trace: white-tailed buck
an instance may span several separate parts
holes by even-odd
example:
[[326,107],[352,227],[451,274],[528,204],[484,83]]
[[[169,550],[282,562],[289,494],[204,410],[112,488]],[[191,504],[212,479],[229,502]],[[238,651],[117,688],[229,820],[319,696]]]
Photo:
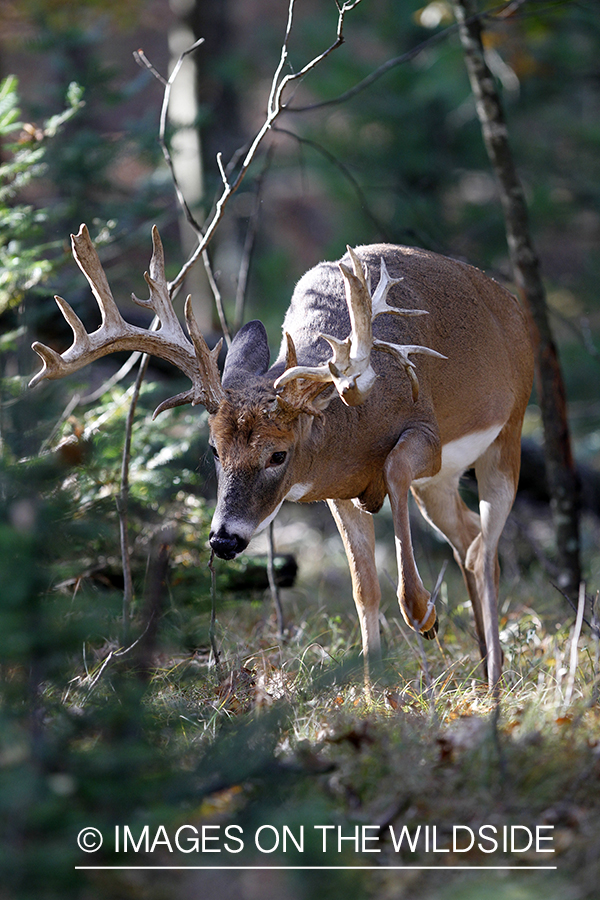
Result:
[[[61,355],[38,342],[32,346],[45,364],[30,384],[63,376],[116,349],[141,350],[168,360],[190,377],[192,388],[162,403],[155,412],[186,403],[205,405],[210,415],[210,437],[218,473],[218,498],[209,542],[217,556],[229,560],[245,548],[254,534],[270,523],[284,501],[327,501],[346,548],[366,658],[380,653],[379,618],[380,589],[376,572],[373,517],[388,495],[393,517],[399,575],[398,600],[406,622],[429,638],[437,631],[436,611],[416,569],[409,526],[408,495],[411,490],[424,517],[447,538],[464,576],[472,605],[480,649],[491,687],[500,679],[502,662],[498,631],[498,541],[515,496],[520,463],[521,426],[532,383],[532,353],[525,319],[513,295],[475,268],[424,250],[376,244],[350,250],[340,263],[322,262],[302,277],[296,288],[283,325],[284,335],[279,355],[270,368],[266,331],[258,320],[247,324],[232,341],[221,379],[217,366],[218,347],[209,352],[186,301],[187,338],[173,310],[165,277],[163,251],[157,230],[153,229],[153,253],[147,278],[150,298],[138,303],[154,311],[161,323],[157,331],[147,331],[123,321],[85,226],[72,239],[74,257],[89,282],[102,312],[102,325],[90,335],[72,309],[61,297],[56,300],[75,336],[72,346]],[[460,476],[469,467],[475,468],[479,494],[479,515],[468,509],[457,490]]]

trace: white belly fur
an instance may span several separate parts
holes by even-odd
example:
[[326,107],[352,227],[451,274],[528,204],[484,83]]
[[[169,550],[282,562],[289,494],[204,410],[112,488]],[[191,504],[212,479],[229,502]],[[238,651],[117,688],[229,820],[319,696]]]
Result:
[[413,484],[417,486],[425,485],[459,476],[476,461],[493,442],[501,431],[504,422],[484,430],[469,434],[448,443],[442,446],[442,454],[441,469],[435,476],[416,479]]

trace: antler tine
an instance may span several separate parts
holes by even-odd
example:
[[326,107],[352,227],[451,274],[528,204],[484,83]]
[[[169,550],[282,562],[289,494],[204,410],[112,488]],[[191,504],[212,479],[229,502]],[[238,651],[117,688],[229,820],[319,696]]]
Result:
[[214,413],[225,396],[218,367],[218,359],[223,343],[222,337],[212,351],[210,351],[194,317],[191,301],[191,295],[188,295],[185,305],[185,314],[187,326],[194,346],[200,376],[199,380],[202,396],[192,402],[194,406],[198,403],[204,404],[209,412]]
[[415,364],[407,357],[411,354],[418,354],[425,355],[441,359],[448,359],[444,355],[428,347],[417,345],[399,345],[377,339],[373,340],[374,349],[384,351],[394,356],[397,360],[404,368],[411,383],[413,401],[416,402],[419,395],[419,384],[415,369]]
[[34,376],[30,379],[28,386],[32,388],[45,378],[52,379],[58,378],[67,373],[61,356],[51,348],[38,342],[34,342],[31,347],[38,355],[41,359],[43,365],[41,370]]
[[297,366],[288,369],[275,381],[275,389],[281,388],[293,379],[300,378],[322,382],[333,382],[343,402],[352,406],[363,403],[374,385],[376,375],[370,364],[370,355],[372,348],[371,309],[371,298],[366,276],[361,261],[350,247],[347,247],[353,267],[352,271],[344,264],[340,262],[339,267],[344,279],[345,290],[351,325],[351,334],[344,340],[325,334],[319,335],[331,345],[333,356],[320,366],[313,367]]
[[192,310],[191,295],[187,296],[184,308],[187,326],[195,349],[197,369],[192,379],[193,385],[191,389],[176,395],[162,402],[153,413],[154,419],[164,410],[187,404],[205,406],[209,413],[215,413],[224,397],[224,393],[218,368],[218,359],[223,343],[222,338],[211,351],[208,347],[199,329]]
[[403,281],[403,276],[396,278],[391,278],[387,269],[384,258],[380,257],[380,279],[372,297],[372,320],[384,313],[388,313],[401,315],[409,317],[416,316],[428,315],[428,310],[408,309],[394,307],[387,304],[387,295],[391,287],[395,286]]
[[[322,377],[314,374],[318,367],[305,367],[297,366],[297,354],[293,339],[289,333],[285,330],[286,352],[286,369],[283,375],[275,381],[274,386],[277,392],[273,408],[286,415],[294,417],[303,412],[317,418],[322,417],[321,406],[326,406],[328,401],[323,405],[319,396],[332,380],[330,370],[323,370]],[[303,378],[303,372],[308,372],[307,384],[299,385],[298,380]]]
[[413,401],[418,399],[419,386],[414,363],[407,357],[417,353],[442,358],[446,358],[432,349],[416,345],[399,345],[373,338],[372,323],[377,316],[386,313],[405,316],[422,316],[428,314],[426,310],[398,308],[388,305],[387,298],[390,288],[401,282],[403,278],[391,278],[382,256],[379,282],[372,296],[367,274],[359,257],[352,248],[347,247],[352,269],[340,261],[339,267],[343,277],[347,304],[350,317],[351,329],[350,335],[343,341],[328,335],[320,335],[332,348],[332,356],[322,365],[314,367],[295,365],[287,368],[275,383],[276,390],[296,378],[325,382],[332,381],[345,404],[353,406],[362,404],[371,392],[377,376],[369,360],[373,349],[391,353],[404,368],[411,383]]
[[42,360],[43,368],[29,381],[32,387],[44,378],[55,379],[75,371],[98,358],[119,350],[137,350],[160,357],[172,363],[191,379],[192,389],[162,403],[155,413],[185,403],[204,404],[210,412],[215,412],[224,395],[217,366],[217,359],[222,343],[210,351],[199,330],[191,310],[190,297],[186,303],[186,317],[191,340],[185,334],[172,306],[165,275],[163,246],[156,226],[152,230],[153,250],[149,271],[144,276],[151,292],[148,301],[132,297],[139,305],[153,310],[160,321],[160,327],[155,331],[135,326],[125,321],[118,310],[101,263],[93,245],[86,226],[82,225],[78,234],[71,236],[74,258],[87,279],[101,311],[102,322],[99,328],[90,334],[86,332],[84,325],[68,303],[58,296],[55,300],[73,332],[73,343],[62,355],[38,342],[32,345]]
[[351,326],[349,358],[354,361],[354,368],[369,366],[370,353],[372,348],[372,301],[363,266],[360,260],[351,247],[346,246],[353,266],[352,273],[342,262],[338,265],[344,277],[347,304],[350,316]]
[[[33,387],[44,378],[57,379],[68,373],[69,369],[62,356],[52,349],[38,342],[33,342],[32,347],[42,360],[44,367],[29,381],[29,387]],[[81,347],[89,348],[89,337],[82,322],[67,301],[55,294],[55,300],[65,319],[71,327],[74,336],[73,345],[77,344]]]
[[169,293],[168,284],[165,273],[164,252],[162,242],[156,224],[152,229],[152,238],[153,250],[148,272],[144,272],[144,278],[149,288],[150,296],[148,300],[141,299],[132,293],[132,298],[136,304],[146,308],[152,309],[160,320],[159,332],[172,334],[173,336],[183,334],[178,318],[174,311]]
[[124,321],[116,305],[101,262],[91,240],[87,226],[82,224],[77,235],[71,234],[72,254],[77,264],[85,276],[96,299],[102,316],[102,325],[106,324],[110,330],[117,329]]
[[[101,330],[108,334],[117,335],[125,323],[118,310],[98,256],[93,245],[86,225],[82,224],[77,235],[71,235],[72,255],[89,284],[100,309],[102,320]],[[84,362],[74,365],[75,361],[87,354],[94,353],[91,337],[86,331],[83,324],[68,302],[59,296],[55,296],[55,300],[61,312],[73,331],[73,342],[70,348],[61,355],[39,342],[35,342],[32,347],[42,360],[43,368],[29,381],[29,386],[33,387],[43,379],[57,379],[82,366]],[[95,353],[94,358],[101,354]]]
[[[419,384],[415,369],[415,364],[408,358],[410,354],[420,354],[445,359],[446,357],[436,351],[420,345],[399,345],[377,339],[373,339],[373,349],[384,351],[393,355],[405,370],[411,384],[413,402],[417,401],[419,394]],[[383,257],[380,257],[380,279],[373,296],[372,306],[373,310],[372,320],[384,313],[389,313],[408,317],[428,315],[428,310],[398,308],[387,305],[387,295],[391,287],[401,282],[403,278],[391,278],[386,267]]]
[[288,369],[297,366],[297,354],[294,342],[292,336],[285,330],[286,348],[286,361],[285,368]]

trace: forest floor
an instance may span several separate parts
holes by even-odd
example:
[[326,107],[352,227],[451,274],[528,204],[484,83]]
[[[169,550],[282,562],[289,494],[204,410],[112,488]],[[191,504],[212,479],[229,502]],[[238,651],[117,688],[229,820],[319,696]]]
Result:
[[[535,564],[535,556],[515,521],[525,516],[530,534],[543,541],[549,523],[518,508],[503,543],[501,632],[506,667],[497,707],[480,676],[469,606],[461,578],[453,561],[446,568],[438,604],[440,628],[437,640],[425,642],[402,621],[394,595],[394,561],[389,519],[384,511],[380,525],[378,559],[384,596],[381,619],[385,649],[382,667],[373,673],[370,691],[364,688],[357,627],[342,545],[318,506],[300,513],[297,506],[283,509],[276,532],[277,551],[294,553],[300,566],[296,584],[281,591],[287,630],[281,640],[269,591],[220,591],[227,569],[219,565],[216,588],[218,667],[209,648],[187,654],[164,647],[152,663],[144,703],[161,725],[164,743],[200,779],[202,800],[177,811],[165,833],[156,833],[161,817],[155,814],[140,854],[109,854],[107,862],[187,866],[183,871],[89,872],[91,896],[198,897],[304,900],[315,896],[442,900],[580,900],[597,898],[600,879],[600,762],[599,649],[587,616],[579,636],[575,630],[575,613]],[[449,553],[430,534],[418,532],[420,569],[426,583],[434,583]],[[183,825],[185,838],[206,833],[204,852],[190,843],[179,853],[173,835]],[[257,540],[252,550],[266,553],[266,539]],[[102,694],[104,674],[93,690]],[[522,575],[524,559],[530,559],[526,578]]]

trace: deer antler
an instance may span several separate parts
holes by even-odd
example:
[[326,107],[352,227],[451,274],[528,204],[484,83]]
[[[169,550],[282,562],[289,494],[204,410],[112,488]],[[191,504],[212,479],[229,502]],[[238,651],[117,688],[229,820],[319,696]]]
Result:
[[[310,384],[300,386],[297,380],[292,379],[287,382],[277,394],[274,403],[274,408],[290,418],[295,418],[302,412],[317,418],[322,418],[323,414],[319,404],[319,395],[329,387],[328,381],[316,379],[312,379]],[[290,333],[284,332],[287,344],[286,351],[286,370],[297,368],[297,357],[294,343]]]
[[57,296],[56,301],[64,317],[73,331],[73,343],[62,355],[37,341],[31,346],[42,360],[43,367],[30,381],[31,388],[44,378],[57,379],[74,372],[100,357],[119,350],[136,350],[157,356],[172,363],[191,379],[192,388],[161,403],[154,416],[166,409],[187,403],[204,405],[210,413],[216,411],[224,395],[217,366],[217,360],[222,341],[211,352],[199,330],[191,308],[191,297],[186,298],[185,315],[191,341],[186,337],[172,306],[165,275],[164,253],[157,227],[152,228],[153,251],[148,273],[143,274],[151,295],[148,300],[141,300],[132,294],[132,298],[138,305],[153,310],[161,325],[155,330],[147,330],[126,322],[118,310],[102,266],[85,225],[81,225],[79,233],[71,236],[72,252],[75,260],[85,276],[97,301],[102,317],[101,326],[89,335],[82,322],[67,301]]
[[275,388],[279,389],[291,381],[298,378],[321,382],[333,382],[343,402],[350,406],[360,405],[366,400],[374,385],[377,376],[370,363],[370,355],[373,348],[393,354],[405,369],[411,381],[413,401],[417,401],[419,388],[414,363],[408,358],[410,354],[418,353],[443,358],[441,354],[429,348],[418,345],[399,345],[373,338],[372,323],[376,317],[384,313],[389,313],[406,316],[419,316],[428,314],[426,310],[402,309],[387,305],[387,295],[390,288],[403,279],[391,279],[382,257],[379,282],[372,297],[361,261],[352,249],[347,247],[353,266],[352,272],[343,262],[339,264],[344,280],[345,289],[351,324],[351,334],[343,341],[328,335],[321,335],[331,346],[334,355],[321,366],[291,366],[275,382]]

